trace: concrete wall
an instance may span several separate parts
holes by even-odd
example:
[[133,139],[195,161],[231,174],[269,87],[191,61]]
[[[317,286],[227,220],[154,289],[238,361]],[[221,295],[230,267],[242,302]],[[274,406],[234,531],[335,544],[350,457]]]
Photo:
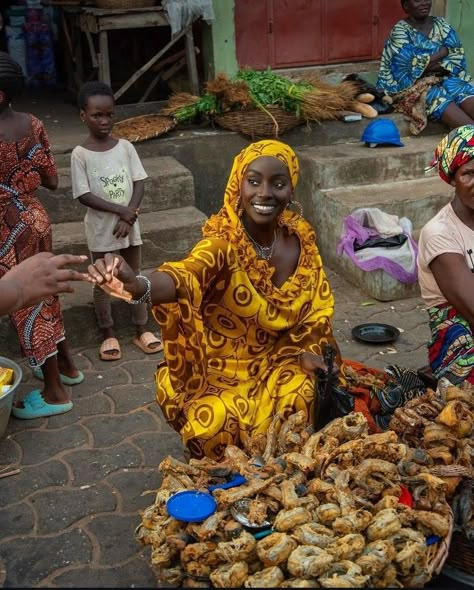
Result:
[[213,0],[215,16],[215,20],[211,26],[206,26],[203,35],[203,54],[205,69],[205,75],[206,79],[212,79],[216,73],[223,72],[231,76],[237,73],[238,67],[236,55],[234,16],[234,0]]
[[474,76],[474,37],[473,33],[474,23],[474,0],[446,0],[446,18],[459,34],[465,50],[469,73]]

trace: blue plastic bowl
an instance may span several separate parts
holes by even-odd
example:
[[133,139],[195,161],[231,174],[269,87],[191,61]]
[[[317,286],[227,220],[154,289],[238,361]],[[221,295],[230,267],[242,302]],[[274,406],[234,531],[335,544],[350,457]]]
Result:
[[217,507],[217,503],[211,494],[194,490],[184,490],[175,494],[169,498],[166,504],[167,511],[169,515],[178,520],[186,522],[200,522],[206,519],[216,511]]

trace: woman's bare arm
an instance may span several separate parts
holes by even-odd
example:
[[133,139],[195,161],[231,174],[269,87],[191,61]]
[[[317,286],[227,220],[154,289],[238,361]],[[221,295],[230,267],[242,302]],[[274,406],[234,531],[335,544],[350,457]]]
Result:
[[446,253],[438,256],[429,265],[435,279],[442,293],[450,305],[451,305],[461,314],[474,330],[474,274],[468,266],[466,260],[463,255],[455,253]]

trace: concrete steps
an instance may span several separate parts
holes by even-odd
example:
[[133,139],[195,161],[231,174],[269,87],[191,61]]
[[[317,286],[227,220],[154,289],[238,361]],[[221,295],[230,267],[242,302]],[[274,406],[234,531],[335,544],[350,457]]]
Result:
[[303,167],[305,162],[310,162],[312,174],[316,180],[317,187],[323,189],[356,185],[417,179],[425,177],[424,169],[432,160],[435,148],[440,140],[441,136],[425,136],[423,137],[409,137],[403,138],[404,147],[383,146],[376,148],[369,148],[361,142],[351,142],[340,144],[299,149],[298,153]]
[[[145,186],[145,196],[141,207],[139,220],[143,243],[142,252],[142,265],[144,269],[154,269],[164,262],[182,259],[202,236],[201,229],[207,216],[195,207],[194,180],[190,171],[172,156],[142,158],[143,165],[149,176]],[[53,252],[58,253],[88,254],[83,221],[86,208],[72,197],[70,173],[69,166],[59,169],[60,181],[58,190],[54,192],[42,190],[37,194],[48,212],[52,223],[53,241]],[[61,296],[62,308],[68,341],[73,346],[85,346],[96,340],[99,346],[101,336],[97,328],[92,299],[92,289],[88,283],[76,283],[74,293]],[[116,331],[119,337],[132,335],[134,331],[127,304],[114,299],[113,306]],[[0,339],[3,353],[16,356],[19,348],[17,337],[8,318],[0,318]],[[156,322],[150,317],[149,326],[153,331],[157,329]]]
[[[201,228],[207,216],[194,207],[180,207],[180,208],[149,212],[145,215],[140,215],[140,228],[143,242],[142,253],[142,261],[144,266],[157,266],[166,261],[177,260],[183,257],[201,237]],[[53,225],[53,249],[55,253],[88,254],[83,222],[69,222]]]
[[368,148],[360,143],[307,148],[298,151],[302,169],[302,184],[298,187],[296,197],[302,202],[305,216],[316,229],[323,262],[374,298],[385,301],[411,297],[419,294],[418,284],[406,285],[399,282],[383,271],[364,272],[344,255],[339,257],[336,251],[343,227],[343,220],[354,210],[363,207],[376,207],[387,213],[410,219],[413,225],[415,239],[421,229],[452,197],[453,189],[439,179],[436,173],[425,174],[424,169],[429,165],[440,136],[401,138],[406,146],[402,148],[390,147]]
[[[142,219],[143,213],[191,206],[195,205],[193,176],[189,170],[172,157],[163,156],[143,158],[142,163],[149,177],[145,182],[145,191],[140,211]],[[59,180],[59,186],[57,190],[52,192],[42,188],[37,192],[38,196],[48,212],[52,224],[56,224],[83,220],[86,209],[78,200],[72,198],[71,176],[69,167],[58,168]]]

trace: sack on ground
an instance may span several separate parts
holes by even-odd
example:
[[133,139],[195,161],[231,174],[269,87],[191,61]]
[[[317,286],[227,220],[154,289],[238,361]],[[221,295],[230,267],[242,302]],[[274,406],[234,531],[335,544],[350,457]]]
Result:
[[[342,235],[337,248],[337,253],[346,255],[360,268],[366,271],[383,270],[402,283],[413,283],[417,281],[417,245],[412,236],[412,225],[409,219],[405,217],[399,219],[397,216],[389,214],[377,208],[359,208],[344,219]],[[390,245],[373,246],[361,248],[367,241],[368,245],[375,238],[380,238],[382,245],[384,239],[390,240]],[[405,240],[401,237],[396,238],[401,243],[397,246],[392,243],[395,236],[407,236]]]

